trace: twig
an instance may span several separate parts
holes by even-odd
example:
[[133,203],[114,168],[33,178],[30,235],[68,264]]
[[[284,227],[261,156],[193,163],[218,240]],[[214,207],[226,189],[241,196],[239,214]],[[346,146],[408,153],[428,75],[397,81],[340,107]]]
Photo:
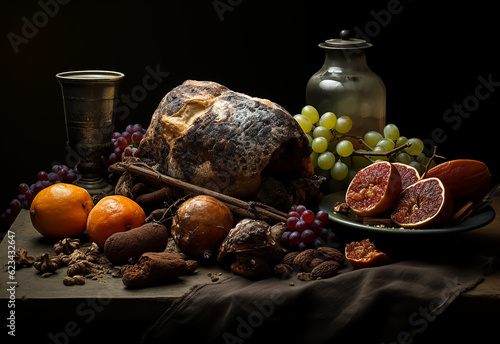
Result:
[[421,177],[420,179],[424,179],[429,169],[430,165],[434,159],[434,158],[438,158],[445,159],[445,157],[441,156],[436,154],[437,150],[437,146],[434,146],[433,154],[432,155],[427,162],[426,166],[425,167],[424,172]]
[[406,142],[406,143],[391,150],[386,152],[378,152],[362,150],[357,150],[353,151],[352,155],[365,156],[388,156],[393,154],[399,151],[411,146],[411,142]]
[[248,202],[208,189],[188,183],[160,173],[152,169],[148,166],[142,163],[131,163],[129,164],[120,162],[122,163],[116,163],[110,166],[109,169],[114,172],[122,173],[125,171],[139,175],[146,178],[164,183],[171,186],[181,188],[193,194],[202,194],[211,196],[227,204],[244,210],[246,214],[252,214],[268,219],[279,221],[286,221],[287,214],[271,207],[262,205],[255,202]]

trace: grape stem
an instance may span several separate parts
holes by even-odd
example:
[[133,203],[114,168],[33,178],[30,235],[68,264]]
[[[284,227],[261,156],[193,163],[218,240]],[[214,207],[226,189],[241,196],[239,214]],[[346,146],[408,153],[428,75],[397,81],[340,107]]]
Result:
[[373,152],[372,148],[360,137],[356,136],[348,135],[344,135],[343,137],[351,138],[355,139],[365,147],[369,150],[364,150],[362,149],[353,151],[352,155],[365,156],[363,157],[374,156],[389,156],[399,151],[411,146],[412,142],[407,142],[400,146],[396,147],[393,149],[386,152]]
[[424,179],[429,169],[431,162],[436,158],[447,159],[444,157],[436,154],[437,148],[437,146],[434,146],[433,154],[432,155],[429,159],[425,167],[424,172],[420,178],[420,179]]

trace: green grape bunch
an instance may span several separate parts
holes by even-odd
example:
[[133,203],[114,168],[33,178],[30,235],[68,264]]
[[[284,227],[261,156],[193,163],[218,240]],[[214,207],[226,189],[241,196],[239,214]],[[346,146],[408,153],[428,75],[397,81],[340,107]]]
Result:
[[316,170],[320,169],[319,173],[323,175],[322,171],[329,171],[329,177],[339,181],[344,179],[348,176],[349,169],[346,163],[342,161],[342,158],[350,157],[354,150],[354,145],[345,135],[352,129],[352,119],[348,116],[342,116],[338,117],[332,112],[326,112],[320,116],[317,110],[312,105],[307,105],[302,108],[301,113],[294,116],[294,117],[308,137],[312,150],[311,159]]
[[[339,181],[345,187],[359,170],[378,160],[404,163],[414,167],[422,174],[428,159],[423,152],[424,146],[420,139],[401,136],[399,130],[395,124],[388,124],[383,128],[383,132],[371,131],[366,132],[364,137],[356,137],[348,134],[352,127],[352,119],[345,115],[338,117],[332,112],[326,112],[320,115],[312,105],[306,105],[302,109],[300,114],[296,114],[294,118],[305,133],[310,143],[312,150],[311,158],[316,174],[326,177],[331,183],[330,189],[338,188]],[[356,150],[353,141],[363,145],[364,149]]]

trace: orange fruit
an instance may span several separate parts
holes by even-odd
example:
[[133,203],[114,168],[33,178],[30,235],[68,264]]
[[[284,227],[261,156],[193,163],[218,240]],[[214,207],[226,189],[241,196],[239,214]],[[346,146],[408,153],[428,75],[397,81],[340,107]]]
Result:
[[104,197],[97,203],[89,214],[87,221],[87,232],[91,240],[101,247],[104,247],[105,240],[114,233],[127,231],[127,230],[138,227],[144,224],[146,217],[144,210],[134,201],[128,197],[117,195],[113,195]]
[[90,195],[87,190],[72,184],[61,183],[57,183],[41,190],[32,201],[30,208],[30,215],[31,221],[34,227],[39,233],[48,238],[59,239],[70,237],[74,237],[84,232],[86,225],[88,215],[94,205]]
[[384,265],[390,262],[390,258],[384,253],[376,249],[375,245],[367,239],[365,239],[359,242],[353,242],[345,246],[345,256],[348,261],[356,268],[360,268],[371,267],[377,266]]

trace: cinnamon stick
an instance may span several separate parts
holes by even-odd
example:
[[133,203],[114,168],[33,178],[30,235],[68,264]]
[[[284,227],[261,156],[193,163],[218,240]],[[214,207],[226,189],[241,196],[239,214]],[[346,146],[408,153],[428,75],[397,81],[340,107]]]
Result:
[[256,202],[248,202],[189,183],[160,173],[152,169],[148,166],[140,163],[134,163],[130,164],[124,163],[115,163],[108,168],[113,172],[123,173],[125,171],[136,174],[151,180],[156,180],[171,186],[181,188],[193,194],[204,194],[215,198],[225,203],[234,207],[241,208],[245,214],[253,214],[260,217],[268,219],[282,222],[286,221],[287,214],[269,206]]

